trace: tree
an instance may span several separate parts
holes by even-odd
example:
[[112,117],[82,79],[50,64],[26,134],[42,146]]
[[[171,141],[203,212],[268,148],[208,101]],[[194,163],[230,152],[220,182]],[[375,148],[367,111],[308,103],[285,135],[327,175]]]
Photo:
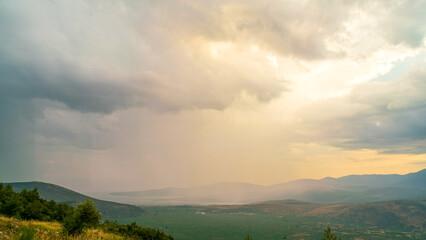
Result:
[[0,207],[0,213],[4,214],[9,217],[19,217],[20,214],[22,210],[23,205],[21,201],[17,195],[12,195],[5,198],[4,202]]
[[323,232],[322,240],[341,240],[340,236],[338,239],[336,235],[331,233],[331,231],[330,227],[326,227],[328,228],[324,229],[324,234]]
[[244,239],[245,240],[252,240],[254,239],[250,237],[248,233]]
[[81,234],[85,229],[94,228],[98,226],[101,219],[101,215],[97,208],[92,200],[88,199],[84,203],[78,204],[75,210],[74,214],[71,215],[65,218],[64,223],[64,230],[66,234],[70,235],[74,235]]
[[56,204],[53,200],[51,201],[49,201],[47,205],[49,209],[53,210],[52,211],[51,214],[52,218],[60,222],[64,222],[65,218],[68,216],[72,215],[74,211],[74,208],[64,203],[60,204]]
[[93,201],[89,199],[84,202],[85,203],[79,204],[77,205],[76,210],[76,214],[79,219],[84,226],[84,228],[96,228],[98,225],[101,219],[101,214],[97,209]]

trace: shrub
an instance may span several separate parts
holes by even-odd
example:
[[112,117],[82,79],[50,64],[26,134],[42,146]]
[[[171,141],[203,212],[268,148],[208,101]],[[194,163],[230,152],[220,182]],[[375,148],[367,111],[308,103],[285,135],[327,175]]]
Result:
[[174,240],[174,238],[160,231],[155,229],[142,226],[138,226],[135,222],[126,225],[120,224],[115,221],[110,221],[106,220],[101,226],[104,231],[107,232],[117,234],[128,237],[132,239],[155,240]]
[[63,224],[64,229],[64,233],[68,235],[77,235],[82,233],[86,229],[91,228],[95,228],[98,226],[101,219],[101,214],[96,208],[95,204],[92,200],[88,199],[84,203],[78,204],[74,213],[66,217]]

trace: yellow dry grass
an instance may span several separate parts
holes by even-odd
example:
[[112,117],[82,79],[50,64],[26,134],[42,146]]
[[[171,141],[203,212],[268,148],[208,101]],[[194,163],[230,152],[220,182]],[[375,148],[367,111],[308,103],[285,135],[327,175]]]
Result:
[[34,239],[37,240],[96,240],[100,239],[107,240],[122,240],[127,239],[117,235],[106,233],[99,229],[92,229],[86,230],[84,234],[77,236],[66,236],[62,234],[62,227],[60,223],[54,222],[44,222],[31,220],[29,221],[20,220],[12,218],[5,217],[0,215],[0,239],[10,240],[14,240],[21,239],[22,234],[25,230],[32,229],[34,230]]

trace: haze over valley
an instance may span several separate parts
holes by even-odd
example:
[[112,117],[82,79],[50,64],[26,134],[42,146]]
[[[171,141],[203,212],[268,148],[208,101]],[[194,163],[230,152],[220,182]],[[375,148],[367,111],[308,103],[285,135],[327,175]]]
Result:
[[195,188],[168,188],[142,191],[99,193],[92,193],[92,195],[100,198],[137,205],[183,205],[194,204],[198,205],[219,204],[235,204],[250,203],[260,201],[290,199],[320,203],[355,203],[372,202],[407,199],[422,199],[426,198],[426,169],[417,172],[404,175],[392,174],[394,175],[352,175],[339,178],[326,178],[318,180],[308,179],[297,180],[280,184],[265,186],[256,185],[245,183],[221,183]]

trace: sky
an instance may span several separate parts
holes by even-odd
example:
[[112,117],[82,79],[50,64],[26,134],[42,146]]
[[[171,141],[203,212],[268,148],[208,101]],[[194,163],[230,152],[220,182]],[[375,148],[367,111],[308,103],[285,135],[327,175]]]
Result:
[[263,185],[269,185],[302,178],[337,177],[352,174],[404,174],[418,171],[426,167],[426,0],[389,1],[286,0],[278,1],[231,0],[227,1],[165,0],[74,0],[5,0],[0,2],[0,182],[39,180],[57,184],[81,191],[108,191],[200,186],[220,182],[244,182]]

